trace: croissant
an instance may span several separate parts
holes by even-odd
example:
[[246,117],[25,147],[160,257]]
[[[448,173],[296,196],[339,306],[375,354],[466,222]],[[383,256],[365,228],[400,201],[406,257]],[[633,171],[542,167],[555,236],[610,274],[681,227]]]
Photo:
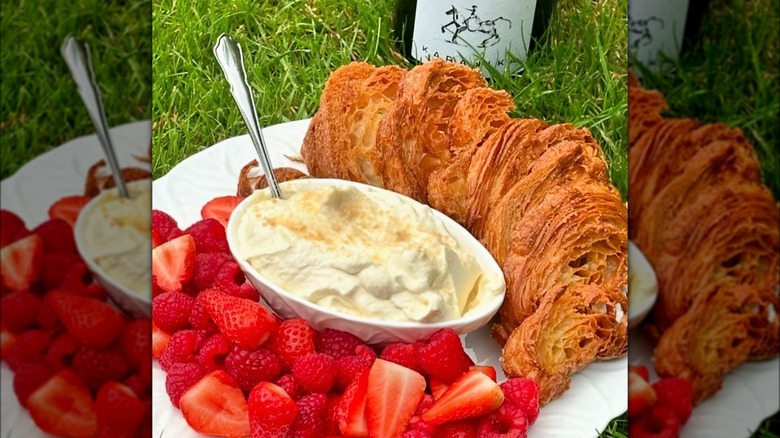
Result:
[[695,402],[699,403],[719,391],[725,375],[745,361],[763,359],[776,355],[780,348],[778,337],[777,292],[780,281],[780,211],[768,188],[763,184],[755,151],[741,131],[718,123],[702,125],[691,119],[667,119],[660,116],[662,96],[644,89],[634,80],[630,86],[630,95],[646,104],[629,113],[630,142],[629,149],[629,209],[630,235],[654,267],[658,278],[658,299],[644,328],[651,341],[656,342],[655,365],[660,375],[689,378],[693,385]]
[[[379,70],[357,62],[336,70],[325,85],[320,106],[305,137],[302,154],[312,176],[350,179],[387,188],[433,206],[462,224],[481,241],[501,265],[507,282],[507,294],[493,336],[503,345],[503,367],[508,376],[530,376],[540,384],[542,404],[554,399],[568,388],[571,375],[592,361],[625,355],[627,348],[626,286],[627,282],[627,209],[609,179],[604,153],[588,131],[568,124],[551,125],[536,119],[510,119],[507,114],[515,105],[507,93],[490,89],[479,71],[436,58],[404,73],[395,86],[393,80],[378,81]],[[368,84],[380,82],[380,88]]]

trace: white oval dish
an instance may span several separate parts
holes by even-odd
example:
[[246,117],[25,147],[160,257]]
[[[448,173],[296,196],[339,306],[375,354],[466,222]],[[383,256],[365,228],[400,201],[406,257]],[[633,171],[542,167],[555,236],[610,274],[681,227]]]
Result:
[[[466,334],[484,325],[495,315],[504,299],[506,284],[502,285],[501,291],[486,302],[475,308],[459,319],[429,323],[387,321],[351,315],[321,306],[288,292],[259,272],[241,255],[236,240],[238,222],[248,208],[257,202],[263,191],[257,191],[237,206],[233,212],[226,228],[228,242],[231,252],[249,281],[260,291],[262,297],[271,308],[284,318],[302,317],[315,329],[335,328],[356,334],[368,343],[413,342],[427,337],[441,328],[451,328],[460,334]],[[435,210],[431,209],[436,218],[442,221],[446,229],[464,251],[474,256],[482,271],[490,273],[503,280],[503,274],[499,266],[490,254],[467,230],[445,215]],[[371,190],[391,193],[396,196],[401,196],[383,189],[343,180],[310,178],[291,181],[280,184],[282,188],[286,186],[297,191],[335,185],[354,187],[363,190]]]
[[[135,317],[151,317],[152,310],[151,305],[151,289],[147,297],[135,292],[129,287],[113,277],[95,261],[95,257],[89,252],[86,242],[89,232],[86,219],[108,192],[106,191],[95,197],[83,207],[74,226],[74,236],[78,252],[99,284],[103,287],[114,302],[122,309]],[[147,183],[151,188],[151,180],[136,181],[128,184]]]
[[[629,241],[628,245],[629,273],[629,307],[628,311],[629,317],[628,327],[632,328],[638,325],[645,318],[652,308],[656,301],[658,293],[658,287],[657,278],[653,269],[649,262],[641,251],[633,242]],[[645,290],[642,294],[637,288],[632,292],[632,284],[637,284],[631,280],[639,276],[644,280],[641,288]]]

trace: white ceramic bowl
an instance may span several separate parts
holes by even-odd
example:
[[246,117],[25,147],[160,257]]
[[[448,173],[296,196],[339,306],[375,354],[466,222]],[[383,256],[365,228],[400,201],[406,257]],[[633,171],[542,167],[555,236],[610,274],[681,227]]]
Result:
[[[151,317],[152,312],[151,305],[151,284],[149,296],[144,296],[136,293],[127,286],[121,283],[111,276],[97,263],[89,252],[86,240],[90,232],[89,227],[85,225],[86,219],[109,191],[104,191],[89,202],[80,212],[74,227],[74,234],[77,250],[97,281],[106,291],[112,300],[123,310],[135,317]],[[145,180],[128,184],[148,183],[151,190],[151,181]],[[148,207],[151,215],[151,206]],[[151,260],[151,251],[148,256]]]
[[[258,190],[239,204],[232,213],[227,226],[227,238],[231,252],[252,285],[257,288],[267,305],[284,318],[302,317],[315,329],[334,328],[355,334],[369,344],[380,344],[394,342],[413,342],[427,337],[441,328],[451,328],[461,335],[470,332],[486,324],[498,310],[504,298],[505,288],[489,302],[479,306],[460,319],[430,323],[384,321],[350,315],[329,309],[292,294],[270,280],[249,264],[239,251],[236,239],[238,223],[247,208],[255,203],[263,191]],[[493,273],[503,280],[503,273],[488,251],[464,228],[440,212],[433,210],[434,214],[441,219],[446,228],[462,249],[473,255],[483,271]],[[280,184],[283,191],[285,187],[293,187],[298,190],[334,185],[351,186],[371,190],[386,191],[375,187],[343,180],[311,178],[285,182]]]
[[[645,318],[652,308],[656,301],[658,293],[658,287],[656,275],[652,267],[644,255],[634,243],[629,240],[628,249],[629,271],[629,321],[628,325],[630,329],[636,326]],[[633,275],[637,279],[642,278],[641,288],[646,290],[640,294],[638,289],[632,292],[632,284],[631,279]]]

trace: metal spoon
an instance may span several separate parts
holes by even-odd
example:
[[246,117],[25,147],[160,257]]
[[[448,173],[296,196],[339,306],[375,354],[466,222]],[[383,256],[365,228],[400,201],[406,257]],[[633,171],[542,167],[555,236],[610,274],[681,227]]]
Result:
[[283,197],[273,170],[257,115],[251,89],[247,81],[243,60],[242,50],[239,44],[228,35],[223,34],[219,37],[214,49],[214,53],[221,67],[230,86],[232,94],[247,126],[251,138],[255,147],[273,197],[279,199],[283,199]]
[[129,194],[117,159],[115,150],[107,123],[100,90],[97,85],[91,58],[91,54],[88,44],[71,35],[67,35],[60,50],[78,87],[79,93],[85,105],[95,127],[97,136],[106,156],[114,182],[122,197],[129,198]]

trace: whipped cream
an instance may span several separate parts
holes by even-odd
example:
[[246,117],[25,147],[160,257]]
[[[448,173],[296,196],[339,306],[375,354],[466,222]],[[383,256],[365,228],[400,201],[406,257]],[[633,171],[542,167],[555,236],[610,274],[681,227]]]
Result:
[[286,200],[271,199],[268,190],[256,192],[257,203],[249,206],[237,220],[236,239],[240,255],[259,272],[290,293],[327,308],[351,315],[389,321],[431,322],[457,319],[504,290],[504,280],[493,274],[484,273],[474,257],[463,250],[430,208],[404,196],[376,188],[334,185],[304,189],[301,184],[286,183],[283,187]]

